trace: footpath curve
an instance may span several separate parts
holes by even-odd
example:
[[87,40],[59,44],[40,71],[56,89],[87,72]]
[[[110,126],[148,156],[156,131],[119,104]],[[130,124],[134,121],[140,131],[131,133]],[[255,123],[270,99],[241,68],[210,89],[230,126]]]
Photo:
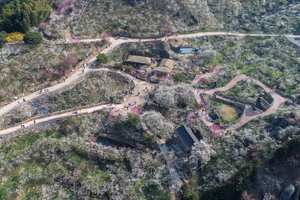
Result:
[[[111,42],[112,42],[112,46],[114,46],[114,44],[128,43],[133,42],[144,42],[153,41],[157,40],[162,41],[170,39],[191,38],[206,36],[235,36],[246,37],[244,36],[253,37],[283,37],[296,38],[300,38],[300,35],[282,34],[254,34],[242,33],[222,32],[198,32],[198,33],[174,35],[160,38],[139,39],[120,37],[110,37],[106,38]],[[72,39],[69,34],[66,38],[66,43],[90,42],[97,42],[103,40],[104,38],[83,39],[80,40],[76,39]]]
[[[115,47],[119,45],[124,43],[139,42],[145,42],[159,40],[164,41],[162,40],[181,38],[188,38],[205,36],[220,35],[245,36],[262,36],[275,37],[282,36],[294,38],[300,38],[300,36],[293,35],[271,34],[245,34],[225,32],[198,32],[200,33],[177,35],[175,35],[163,38],[153,39],[137,39],[121,38],[117,38],[109,37],[108,39],[111,45],[99,53],[107,54]],[[70,84],[77,79],[82,76],[82,71],[77,69],[74,73],[63,82],[47,88],[51,92],[57,90],[66,86]],[[230,83],[225,86],[221,88],[217,88],[212,90],[197,90],[197,94],[203,93],[212,94],[216,91],[223,91],[229,89],[235,85],[238,81],[249,77],[243,75],[239,75],[232,79]],[[280,96],[276,93],[273,93],[274,103],[267,111],[258,116],[264,116],[274,113],[278,108],[284,101],[289,100]],[[11,103],[0,108],[0,116],[7,112],[11,110],[18,105],[18,100]],[[136,85],[135,90],[140,91],[146,87],[150,88],[153,84],[146,82],[141,82],[137,79],[135,79]],[[235,129],[240,127],[254,118],[246,118],[241,120],[236,124],[225,130],[230,130]],[[91,42],[100,41],[104,38],[97,38],[93,39],[75,40],[77,41],[70,40],[65,43],[86,42]],[[26,100],[30,100],[41,96],[40,92],[35,92],[23,97]],[[17,127],[11,127],[11,128],[0,131],[0,134],[5,134],[20,129]],[[135,100],[134,96],[131,96],[127,101],[122,104],[114,106],[118,108],[119,105],[123,106],[130,101]],[[262,86],[266,91],[271,89],[256,80],[255,80],[258,84]],[[84,62],[89,64],[96,60],[96,56]],[[139,102],[141,102],[144,95],[140,95],[136,100]],[[43,120],[49,119],[48,120],[56,118],[54,116],[50,116],[54,118],[47,117]],[[88,72],[94,69],[88,68],[84,71]],[[207,76],[215,75],[218,73],[213,73]],[[100,109],[103,107],[94,107]],[[25,125],[30,124],[28,121]],[[57,119],[61,116],[56,116]],[[197,95],[196,94],[197,102],[198,100]],[[36,122],[40,122],[38,119]],[[91,112],[91,110],[88,111]]]
[[[244,81],[249,80],[253,83],[260,86],[261,87],[265,90],[265,92],[270,94],[274,100],[270,107],[265,111],[261,113],[259,113],[253,109],[254,108],[246,103],[242,104],[245,105],[245,110],[243,114],[237,122],[231,126],[225,129],[220,129],[216,131],[216,133],[223,134],[224,134],[228,131],[233,131],[241,127],[250,121],[258,117],[264,117],[275,113],[282,104],[287,101],[292,102],[289,98],[283,97],[259,81],[253,78],[247,76],[243,74],[238,74],[240,75],[235,76],[228,84],[222,87],[211,89],[196,89],[195,91],[195,95],[198,103],[200,102],[201,104],[200,94],[207,94],[211,96],[213,96],[215,92],[228,90],[232,88],[240,81]],[[214,124],[215,123],[209,122],[207,117],[208,113],[202,112],[205,110],[200,110],[202,111],[198,113],[205,124],[211,129]]]

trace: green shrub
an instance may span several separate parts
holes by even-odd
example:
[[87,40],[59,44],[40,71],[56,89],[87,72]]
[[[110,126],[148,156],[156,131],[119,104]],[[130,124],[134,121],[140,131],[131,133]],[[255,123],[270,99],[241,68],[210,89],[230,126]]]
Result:
[[125,69],[126,72],[129,72],[134,69],[133,66],[129,65],[130,66],[126,66]]
[[125,67],[124,66],[122,63],[116,63],[114,66],[114,68],[121,70]]
[[236,173],[230,180],[222,184],[219,184],[214,186],[210,189],[204,192],[201,198],[201,200],[214,200],[219,199],[217,200],[230,199],[239,199],[239,198],[244,187],[244,183],[247,177],[248,178],[253,172],[253,164],[249,164],[241,168],[241,170]]
[[34,32],[30,32],[32,31],[28,32],[24,35],[24,39],[23,39],[26,44],[33,44],[35,45],[40,43],[44,40],[43,39],[40,33]]
[[105,54],[102,53],[98,54],[98,56],[96,58],[99,63],[104,64],[108,63],[108,58]]
[[173,77],[174,81],[177,82],[186,82],[187,78],[184,74],[178,73],[176,74],[174,74]]
[[0,32],[0,48],[2,48],[6,42],[7,42],[5,38],[6,38],[7,34],[5,31],[1,31],[3,32]]
[[140,120],[138,115],[128,114],[128,119],[126,123],[131,127],[134,128],[137,126]]
[[149,135],[148,133],[144,132],[143,131],[142,135],[144,138],[146,143],[155,143],[156,141],[156,135]]
[[113,122],[112,124],[113,128],[117,131],[120,131],[124,129],[125,125],[126,124],[122,121],[115,121],[117,122]]
[[196,192],[193,191],[193,187],[192,189],[191,186],[186,183],[184,183],[181,187],[181,191],[183,195],[183,199],[186,200],[198,200],[199,198]]
[[1,5],[0,26],[0,30],[4,30],[7,32],[13,32],[17,31],[25,33],[25,32],[29,31],[29,28],[35,26],[36,28],[39,24],[47,19],[51,12],[51,9],[54,2],[53,0],[24,0],[20,1],[16,0],[10,0],[8,1],[1,1],[2,7]]
[[299,149],[300,147],[300,137],[295,137],[284,144],[279,148],[275,151],[274,156],[274,158],[281,159],[287,156],[288,154],[289,153]]

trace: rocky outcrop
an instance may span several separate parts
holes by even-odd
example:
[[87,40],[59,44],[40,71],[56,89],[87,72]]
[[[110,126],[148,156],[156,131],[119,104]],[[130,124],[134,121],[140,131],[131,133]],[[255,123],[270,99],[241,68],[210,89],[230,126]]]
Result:
[[281,130],[283,130],[281,127],[277,126],[273,126],[269,129],[270,135],[271,137],[276,138],[277,138]]
[[271,125],[268,131],[269,131],[271,137],[278,139],[282,139],[282,135],[280,138],[280,132],[285,129],[289,126],[296,126],[300,127],[300,114],[299,114],[295,112],[290,112],[292,113],[287,113],[283,115],[275,117],[272,121]]
[[280,200],[291,200],[291,198],[295,190],[295,187],[293,185],[289,185],[285,187],[280,196]]
[[270,105],[267,100],[266,100],[262,97],[258,97],[257,101],[256,102],[255,107],[261,110],[266,111],[270,106]]

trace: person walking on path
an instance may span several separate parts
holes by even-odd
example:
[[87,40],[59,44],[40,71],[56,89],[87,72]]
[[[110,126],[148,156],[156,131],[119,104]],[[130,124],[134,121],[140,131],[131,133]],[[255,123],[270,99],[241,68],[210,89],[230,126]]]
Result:
[[35,119],[34,121],[34,125],[36,123]]
[[138,97],[140,94],[140,92],[138,92],[137,95]]

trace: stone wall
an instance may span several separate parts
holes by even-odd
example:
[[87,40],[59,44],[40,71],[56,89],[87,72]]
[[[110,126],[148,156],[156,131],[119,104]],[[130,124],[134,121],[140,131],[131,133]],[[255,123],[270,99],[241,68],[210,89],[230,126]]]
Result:
[[234,97],[231,97],[220,93],[220,92],[216,92],[215,91],[214,96],[217,96],[222,97],[231,101],[234,102],[241,104],[244,104],[249,105],[253,107],[254,107],[255,104],[253,102],[243,101]]
[[226,100],[228,99],[221,98],[215,95],[214,94],[214,99],[217,101],[219,101],[225,104],[227,104],[231,106],[240,108],[241,109],[245,110],[245,105],[241,103],[237,102],[233,102],[230,100]]
[[275,91],[281,96],[290,100],[291,102],[292,100],[292,103],[299,105],[300,105],[300,100],[297,99],[291,95],[285,94],[281,92],[278,90]]

